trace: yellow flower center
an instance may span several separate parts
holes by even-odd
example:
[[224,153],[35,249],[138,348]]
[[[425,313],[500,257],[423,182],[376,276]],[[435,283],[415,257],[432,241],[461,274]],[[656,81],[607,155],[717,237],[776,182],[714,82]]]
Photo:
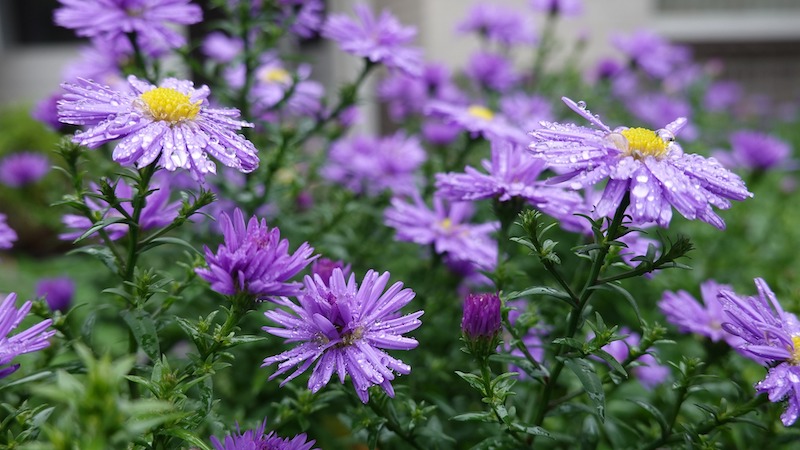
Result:
[[449,218],[444,218],[440,223],[441,228],[445,230],[445,231],[449,231],[452,228],[453,224],[452,220]]
[[795,365],[800,365],[800,335],[792,336],[793,349],[789,349],[792,354],[790,362]]
[[201,100],[192,103],[189,96],[171,88],[167,88],[159,87],[143,93],[139,96],[146,106],[148,113],[152,116],[154,120],[167,122],[174,124],[186,120],[192,120],[196,117],[200,110]]
[[667,142],[655,132],[651,130],[643,128],[630,128],[619,132],[627,141],[627,149],[626,154],[635,158],[641,158],[650,156],[661,158],[667,154],[668,150]]
[[468,108],[467,112],[471,115],[478,118],[490,121],[494,118],[494,113],[489,109],[483,106],[477,105],[473,105]]
[[288,71],[282,68],[271,68],[264,71],[261,75],[261,80],[266,83],[276,83],[287,84],[291,82],[292,78]]

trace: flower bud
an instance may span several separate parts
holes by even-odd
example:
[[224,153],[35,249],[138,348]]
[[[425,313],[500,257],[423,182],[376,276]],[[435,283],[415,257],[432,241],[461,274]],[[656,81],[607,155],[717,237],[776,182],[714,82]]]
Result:
[[482,293],[480,294],[469,294],[465,300],[462,322],[462,333],[470,353],[476,356],[487,356],[495,351],[498,344],[499,334],[501,326],[501,303],[499,297],[493,293]]
[[66,312],[71,305],[75,289],[75,283],[68,277],[59,277],[57,278],[47,278],[39,280],[36,289],[36,293],[37,297],[44,297],[51,310],[56,311]]

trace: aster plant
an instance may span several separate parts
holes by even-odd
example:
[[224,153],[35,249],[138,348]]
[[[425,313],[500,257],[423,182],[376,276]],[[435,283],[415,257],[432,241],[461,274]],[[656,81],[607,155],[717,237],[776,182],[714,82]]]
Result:
[[32,306],[31,302],[25,302],[20,308],[16,308],[17,293],[11,293],[5,296],[0,306],[0,378],[5,378],[19,369],[20,364],[10,364],[18,355],[39,351],[50,345],[50,338],[57,332],[53,330],[48,330],[53,322],[49,319],[41,321],[34,325],[11,336],[11,334],[27,316]]

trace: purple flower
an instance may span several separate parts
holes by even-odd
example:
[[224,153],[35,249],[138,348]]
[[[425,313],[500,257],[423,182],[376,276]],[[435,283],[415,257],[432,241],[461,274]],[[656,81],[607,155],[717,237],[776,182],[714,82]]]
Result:
[[231,62],[243,51],[244,44],[241,38],[231,37],[221,32],[211,32],[204,39],[201,47],[203,54],[216,62],[223,64]]
[[723,230],[725,223],[712,209],[712,205],[724,210],[731,206],[730,200],[742,200],[752,196],[740,178],[723,167],[717,161],[694,154],[685,154],[673,137],[686,125],[686,118],[679,118],[658,131],[641,128],[620,127],[612,130],[599,119],[588,111],[583,103],[579,105],[567,98],[562,98],[569,107],[594,125],[594,129],[571,124],[543,123],[544,128],[530,133],[533,138],[530,148],[534,155],[545,160],[550,167],[566,172],[553,181],[570,181],[569,187],[577,190],[608,179],[602,196],[596,207],[596,214],[601,217],[614,213],[629,192],[631,207],[627,210],[637,224],[655,222],[666,228],[672,216],[672,206],[687,219],[700,219]]
[[483,136],[486,140],[503,140],[523,145],[527,144],[524,131],[510,124],[504,116],[480,104],[462,105],[445,101],[435,100],[428,103],[426,110],[426,114],[432,117],[441,119],[466,131],[470,132],[471,137]]
[[463,305],[463,313],[461,325],[462,332],[467,339],[472,340],[485,339],[494,340],[500,332],[501,326],[501,303],[499,297],[494,293],[483,293],[479,294],[469,294],[466,298]]
[[341,184],[354,192],[375,196],[387,189],[398,195],[411,194],[415,189],[416,181],[415,172],[426,159],[427,155],[416,137],[408,137],[402,132],[398,132],[393,135],[379,139],[367,136],[359,136],[346,140],[337,141],[331,147],[326,165],[322,170],[323,177],[334,182]]
[[467,76],[483,88],[499,92],[505,92],[514,86],[518,79],[517,75],[510,60],[503,56],[493,53],[480,51],[473,54],[469,61],[465,71]]
[[786,142],[773,136],[763,133],[748,130],[736,131],[730,135],[730,140],[732,148],[732,161],[736,167],[742,167],[754,170],[768,170],[787,166],[788,159],[790,158],[792,151],[791,146]]
[[536,42],[536,36],[533,25],[522,15],[517,10],[500,7],[492,3],[476,3],[470,10],[466,18],[458,26],[458,31],[465,33],[474,32],[487,39],[498,43],[504,46],[509,46],[517,44],[532,44]]
[[659,308],[666,317],[668,322],[676,326],[680,332],[693,333],[708,337],[714,342],[724,340],[734,347],[743,343],[740,339],[724,331],[722,327],[723,322],[728,320],[718,297],[720,290],[731,290],[731,286],[718,284],[713,280],[707,280],[700,285],[702,304],[687,292],[682,290],[677,292],[664,291],[662,299],[658,304]]
[[[635,361],[639,364],[632,368],[632,373],[646,389],[652,389],[665,381],[669,375],[669,371],[668,367],[659,364],[652,354],[648,353],[643,355]],[[621,340],[613,341],[601,348],[608,353],[621,363],[625,361],[629,356],[631,347],[637,347],[640,342],[640,335],[622,326],[618,332],[625,337]]]
[[642,122],[653,127],[659,126],[672,120],[677,117],[687,118],[687,122],[681,132],[684,141],[692,141],[696,139],[698,133],[696,128],[691,121],[692,112],[691,105],[684,99],[671,97],[665,94],[658,93],[656,94],[643,94],[627,99],[626,105],[631,112]]
[[122,67],[130,64],[130,53],[128,48],[121,48],[112,41],[96,39],[88,45],[81,48],[79,58],[68,65],[63,72],[63,79],[70,82],[75,82],[82,78],[92,80],[122,90],[127,90],[128,85],[122,71]]
[[396,230],[395,240],[411,242],[423,245],[433,245],[435,252],[441,254],[445,253],[455,260],[469,262],[481,270],[493,270],[496,264],[498,250],[495,240],[491,238],[490,233],[497,229],[498,223],[494,222],[475,225],[464,222],[470,218],[473,212],[472,206],[467,202],[448,203],[440,197],[433,197],[433,211],[428,207],[416,192],[412,204],[398,198],[392,199],[391,205],[384,213],[385,224]]
[[202,21],[202,9],[188,0],[60,0],[62,7],[55,11],[54,20],[57,25],[75,30],[77,36],[112,40],[123,43],[127,41],[126,33],[135,33],[138,46],[150,56],[160,56],[169,50],[185,45],[186,41],[181,34],[172,29],[172,25],[191,25]]
[[269,434],[265,434],[266,418],[257,429],[241,432],[238,425],[236,433],[225,437],[223,442],[213,436],[210,439],[216,450],[310,450],[316,441],[307,441],[307,437],[304,433],[289,439],[280,438],[273,430]]
[[40,279],[36,286],[36,296],[45,299],[51,310],[65,312],[70,308],[75,290],[75,285],[71,278],[67,277],[58,277],[56,278],[46,278]]
[[17,295],[11,292],[0,305],[0,378],[6,377],[14,372],[19,368],[19,364],[9,365],[16,356],[41,350],[49,346],[49,338],[56,334],[55,330],[46,331],[53,321],[49,319],[40,322],[27,329],[12,336],[8,335],[26,318],[32,305],[31,301],[26,301],[18,310],[15,306]]
[[641,30],[629,36],[617,35],[612,40],[613,44],[626,55],[639,68],[645,73],[656,79],[662,79],[672,74],[681,66],[687,64],[691,61],[691,53],[687,47],[672,44],[660,36],[647,30]]
[[233,214],[233,218],[224,212],[219,218],[221,224],[224,241],[218,248],[216,255],[205,245],[205,252],[208,268],[196,268],[196,273],[211,284],[211,289],[225,295],[244,293],[255,296],[262,300],[278,296],[298,295],[302,284],[288,281],[312,262],[317,256],[312,257],[314,249],[305,242],[291,255],[288,250],[289,246],[288,240],[280,238],[280,230],[276,228],[269,229],[264,218],[260,221],[253,215],[246,224],[242,211],[237,208]]
[[493,142],[491,146],[491,161],[483,160],[482,165],[487,175],[468,165],[463,173],[442,173],[436,174],[437,195],[452,200],[470,201],[479,199],[494,198],[504,202],[517,198],[522,198],[538,209],[557,218],[574,214],[583,201],[579,194],[549,185],[538,179],[546,167],[542,160],[535,158],[518,146],[505,142]]
[[0,213],[0,249],[9,249],[13,246],[13,242],[17,241],[17,235],[15,231],[11,228],[10,228],[6,222],[7,216],[4,214]]
[[364,4],[358,4],[354,8],[359,20],[357,21],[343,14],[333,14],[329,16],[322,30],[322,35],[327,38],[336,41],[345,52],[368,59],[371,63],[380,63],[391,69],[399,69],[411,75],[419,75],[423,66],[422,52],[418,49],[406,46],[415,38],[417,32],[415,28],[403,26],[390,12],[384,10],[379,17],[375,16],[368,6]]
[[741,297],[729,290],[720,290],[719,297],[729,321],[722,324],[724,330],[743,339],[744,343],[739,347],[742,352],[760,359],[763,364],[772,366],[764,379],[755,385],[755,390],[760,393],[767,393],[770,401],[777,402],[788,400],[787,407],[781,418],[784,426],[790,426],[797,420],[800,409],[800,324],[796,316],[783,310],[775,295],[763,279],[757,277],[755,281],[758,291],[758,297]]
[[308,79],[311,73],[311,67],[307,64],[301,64],[293,74],[289,72],[278,58],[272,58],[268,57],[264,63],[256,69],[255,76],[256,81],[251,92],[251,97],[257,114],[262,115],[269,114],[271,110],[289,94],[291,95],[286,102],[284,109],[294,116],[311,116],[321,111],[321,99],[324,94],[324,87],[319,83]]
[[710,84],[703,98],[703,105],[705,110],[717,112],[723,112],[734,106],[742,96],[742,89],[738,82],[731,81],[720,81]]
[[345,277],[349,276],[351,272],[351,264],[345,264],[342,260],[336,261],[326,258],[318,258],[311,265],[311,275],[317,275],[324,281],[329,280],[335,268],[336,269],[340,269]]
[[37,121],[57,131],[65,126],[59,121],[58,116],[57,104],[61,97],[61,92],[52,94],[36,103],[31,111],[31,117]]
[[113,159],[124,165],[136,163],[136,167],[144,167],[159,159],[158,164],[171,172],[180,167],[188,170],[201,181],[207,172],[216,173],[216,165],[208,159],[207,152],[227,166],[248,173],[258,166],[257,151],[252,143],[235,132],[252,124],[237,120],[239,110],[209,107],[207,98],[210,92],[207,85],[195,90],[192,82],[170,78],[163,81],[158,88],[131,75],[127,78],[133,92],[121,92],[81,78],[77,84],[66,83],[61,86],[68,92],[58,104],[60,120],[64,123],[93,126],[88,130],[76,133],[73,142],[92,148],[117,139],[121,139],[113,151]]
[[282,385],[304,372],[317,360],[307,387],[315,393],[328,383],[335,369],[342,384],[348,373],[362,403],[367,403],[369,398],[368,388],[377,384],[391,397],[395,396],[391,382],[395,377],[394,372],[405,375],[410,373],[412,367],[388,355],[384,350],[411,350],[419,344],[416,340],[402,335],[419,327],[422,310],[402,317],[398,311],[416,296],[411,289],[403,289],[403,283],[397,282],[383,292],[391,274],[387,272],[380,274],[372,270],[368,270],[359,288],[353,273],[346,281],[341,269],[336,268],[328,281],[317,276],[305,276],[303,292],[298,297],[299,305],[284,297],[275,302],[293,311],[278,310],[265,312],[265,316],[284,328],[264,327],[265,332],[284,338],[289,342],[300,342],[295,348],[264,360],[262,367],[279,362],[278,369],[269,379],[280,375],[297,365],[296,370],[283,381]]
[[[146,202],[141,211],[138,225],[141,230],[147,230],[162,227],[171,223],[177,215],[180,207],[180,202],[169,202],[171,192],[168,181],[162,176],[155,176],[150,189],[155,190],[146,198]],[[93,222],[85,216],[71,214],[67,214],[61,219],[65,226],[73,230],[58,236],[65,240],[73,240],[78,238],[93,226]],[[124,216],[114,208],[110,208],[107,202],[87,196],[85,200],[87,206],[94,212],[97,219],[106,219]],[[114,194],[120,201],[120,206],[129,215],[133,214],[133,207],[130,200],[134,197],[134,189],[122,180],[118,180],[114,186]],[[128,225],[123,223],[114,223],[104,228],[110,239],[116,240],[128,234]],[[99,187],[92,182],[92,189],[95,193],[99,193]]]
[[536,95],[530,95],[520,92],[504,95],[500,100],[500,110],[510,122],[518,128],[526,131],[530,131],[540,127],[540,122],[553,120],[552,106],[549,100],[544,97]]
[[291,23],[290,29],[293,33],[302,38],[308,39],[316,36],[323,24],[323,17],[325,6],[322,0],[279,0],[279,4],[283,10],[283,15],[286,22]]
[[19,152],[7,156],[0,161],[0,183],[4,184],[10,187],[20,187],[29,184],[35,183],[45,176],[50,169],[50,163],[48,158],[40,153],[30,152]]
[[553,15],[570,16],[576,16],[581,14],[583,10],[583,5],[581,0],[530,0],[530,4],[533,9]]

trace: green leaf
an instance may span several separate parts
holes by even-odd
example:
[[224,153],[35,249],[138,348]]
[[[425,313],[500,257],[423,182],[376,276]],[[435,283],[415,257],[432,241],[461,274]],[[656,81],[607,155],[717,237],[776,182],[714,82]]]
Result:
[[121,223],[128,223],[127,219],[123,217],[108,217],[97,222],[80,236],[72,242],[74,244],[78,243],[96,232],[109,226],[114,224]]
[[605,403],[605,396],[603,386],[593,366],[588,360],[580,358],[574,358],[564,360],[564,365],[576,375],[586,391],[588,396],[595,406],[595,413],[602,423],[604,421]]
[[633,298],[632,294],[615,282],[605,284],[596,286],[593,286],[589,289],[601,289],[621,294],[628,302],[631,306],[636,315],[638,321],[641,326],[643,322],[636,300]]
[[469,383],[472,388],[482,393],[482,395],[486,395],[484,386],[483,381],[481,377],[475,374],[462,372],[460,371],[454,371],[458,376]]
[[139,346],[151,360],[158,361],[161,356],[160,348],[155,323],[146,311],[139,309],[134,310],[124,310],[120,313],[123,319],[129,327],[135,339]]
[[140,253],[162,245],[168,244],[180,246],[190,250],[194,254],[203,254],[188,242],[182,239],[173,237],[160,237],[151,240],[147,240],[140,248]]
[[69,255],[80,253],[84,253],[94,257],[101,261],[101,262],[113,272],[117,272],[117,267],[116,260],[112,252],[109,248],[101,246],[87,246],[71,250],[66,254]]
[[646,411],[652,416],[656,419],[661,430],[662,435],[669,432],[669,428],[670,428],[666,419],[659,409],[653,405],[640,400],[633,400],[629,399],[627,400],[637,405]]
[[196,436],[187,430],[180,428],[173,428],[175,427],[163,430],[162,433],[181,439],[190,444],[202,450],[212,450],[210,446],[205,442],[205,439],[202,439]]
[[524,433],[531,435],[540,436],[551,437],[550,433],[542,427],[536,426],[525,426],[518,423],[513,423],[511,428]]
[[35,381],[52,376],[54,372],[46,371],[35,373],[25,377],[6,383],[0,384],[0,391],[15,386],[21,385],[30,382]]
[[471,421],[476,421],[490,423],[495,421],[494,417],[488,410],[483,412],[471,413],[467,413],[458,415],[451,418],[451,420],[464,422]]
[[627,379],[628,374],[624,367],[610,354],[602,349],[598,349],[593,352],[594,355],[599,357],[605,361],[613,370],[623,377]]

